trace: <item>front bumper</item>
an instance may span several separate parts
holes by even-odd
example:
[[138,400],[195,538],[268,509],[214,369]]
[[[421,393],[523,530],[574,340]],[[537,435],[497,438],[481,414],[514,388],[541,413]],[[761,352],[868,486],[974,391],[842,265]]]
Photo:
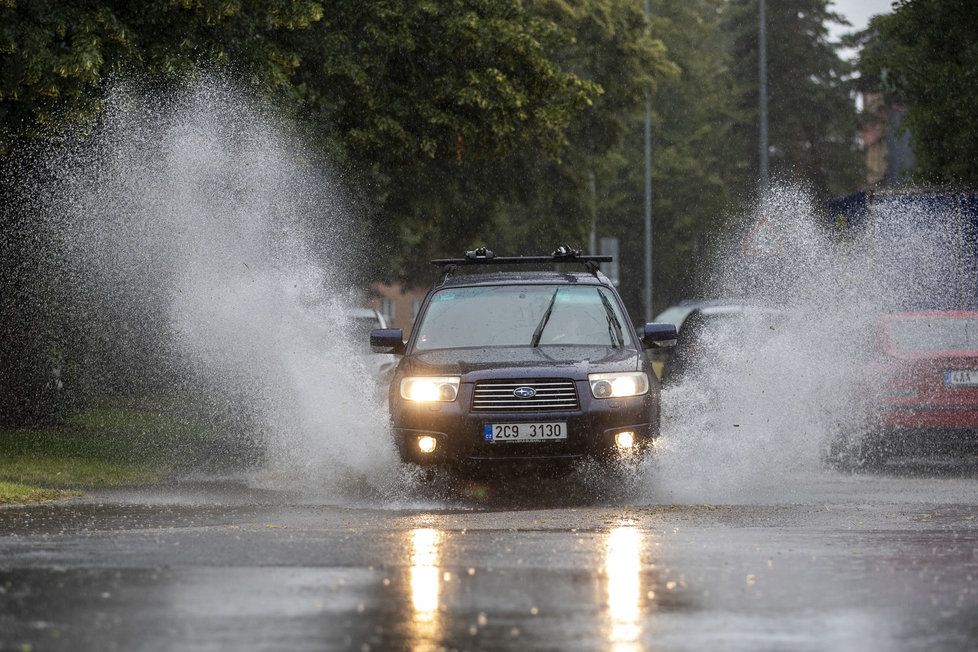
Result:
[[[586,381],[576,381],[580,406],[577,410],[519,411],[470,410],[473,384],[462,384],[457,400],[450,403],[420,403],[398,400],[392,405],[395,438],[402,460],[422,464],[450,464],[466,462],[504,462],[510,460],[560,461],[609,455],[615,450],[614,435],[625,430],[635,432],[635,451],[647,447],[658,433],[658,394],[654,391],[642,396],[617,399],[593,399]],[[525,443],[489,443],[483,439],[484,425],[492,423],[541,423],[562,422],[567,424],[568,436],[566,440]],[[433,453],[422,454],[417,446],[417,439],[422,436],[432,436],[438,443]]]

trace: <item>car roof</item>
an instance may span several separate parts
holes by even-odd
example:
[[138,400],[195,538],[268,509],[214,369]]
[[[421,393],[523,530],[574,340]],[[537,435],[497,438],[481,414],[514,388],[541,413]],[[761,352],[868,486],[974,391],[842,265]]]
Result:
[[753,315],[774,315],[783,314],[784,310],[734,299],[714,299],[708,300],[694,299],[692,300],[685,300],[671,306],[657,315],[654,321],[668,323],[672,323],[678,330],[693,313],[705,317],[736,314]]
[[767,314],[774,315],[781,314],[785,311],[779,309],[762,306],[748,304],[732,305],[728,304],[726,305],[713,305],[696,308],[692,311],[705,316],[723,315],[732,314]]
[[350,317],[358,319],[377,319],[377,313],[374,309],[368,308],[354,308],[349,311]]
[[583,285],[610,287],[610,283],[604,275],[598,276],[588,272],[525,271],[518,272],[498,272],[450,275],[443,283],[436,285],[434,289],[438,289],[450,287],[460,287],[498,285],[541,284]]

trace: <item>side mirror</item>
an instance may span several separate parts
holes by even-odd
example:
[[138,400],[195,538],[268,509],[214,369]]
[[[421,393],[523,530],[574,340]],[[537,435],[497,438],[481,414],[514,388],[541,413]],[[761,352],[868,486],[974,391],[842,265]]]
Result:
[[405,344],[403,341],[403,333],[402,329],[373,329],[370,334],[370,344],[375,352],[401,354],[405,353]]
[[673,324],[659,323],[648,323],[643,326],[640,335],[645,348],[654,349],[661,349],[675,346],[677,338],[677,333],[676,328]]

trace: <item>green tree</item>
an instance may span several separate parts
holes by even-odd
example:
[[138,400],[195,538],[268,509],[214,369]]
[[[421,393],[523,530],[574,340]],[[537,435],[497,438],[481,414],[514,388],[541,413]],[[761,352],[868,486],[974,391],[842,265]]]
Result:
[[494,233],[487,226],[495,206],[506,197],[516,197],[527,180],[518,176],[521,157],[543,162],[556,160],[567,149],[569,126],[576,115],[589,108],[602,91],[598,84],[563,65],[556,56],[572,37],[563,26],[522,0],[457,0],[442,3],[402,0],[366,4],[352,0],[341,2],[314,28],[296,37],[308,59],[296,76],[303,100],[300,116],[323,129],[325,147],[359,191],[359,206],[370,218],[377,241],[390,244],[381,273],[414,277],[424,276],[428,256],[454,252]]
[[305,116],[327,127],[342,141],[343,154],[357,161],[382,167],[400,165],[406,161],[498,156],[515,146],[538,148],[553,153],[565,143],[563,131],[574,112],[586,106],[598,89],[555,63],[550,56],[562,39],[554,24],[531,13],[519,0],[456,0],[435,3],[416,0],[388,0],[370,3],[342,0],[332,3],[328,14],[308,31],[295,35],[295,47],[305,55],[295,80],[305,111]]
[[[593,204],[588,180],[590,172],[600,173],[606,158],[615,157],[630,127],[631,116],[643,100],[645,90],[675,71],[658,36],[649,32],[640,6],[627,0],[578,0],[571,2],[545,1],[527,3],[525,20],[532,25],[547,26],[540,54],[556,69],[578,78],[578,87],[589,91],[585,101],[578,101],[559,131],[560,140],[501,149],[482,147],[478,138],[463,138],[464,148],[427,156],[417,156],[380,171],[378,186],[386,189],[376,222],[382,233],[393,233],[405,245],[394,250],[392,269],[410,279],[427,279],[430,273],[425,261],[433,255],[455,254],[484,242],[501,252],[550,251],[559,243],[586,246]],[[516,61],[475,58],[466,64],[473,67],[507,65],[506,70],[527,64],[523,56]],[[535,130],[529,121],[524,139]]]
[[[497,237],[503,246],[551,248],[557,241],[581,244],[590,216],[587,174],[613,153],[624,135],[628,117],[652,82],[672,70],[660,42],[648,33],[640,10],[631,0],[381,0],[369,3],[339,0],[328,5],[302,0],[165,0],[136,4],[123,0],[0,0],[0,150],[54,133],[67,124],[87,124],[98,115],[108,79],[131,76],[157,91],[180,85],[200,69],[219,70],[273,98],[313,136],[313,142],[344,175],[378,240],[389,244],[386,268],[375,273],[418,274],[416,262]],[[12,359],[4,379],[12,388],[23,375],[15,371],[46,367],[44,342],[28,346],[40,323],[53,314],[30,290],[37,276],[29,244],[34,240],[30,214],[11,179],[26,172],[9,156],[0,171],[3,229],[0,287],[5,318],[0,348]]]
[[[603,91],[598,83],[577,73],[560,55],[572,47],[577,27],[590,19],[592,6],[624,7],[619,0],[540,4],[518,0],[381,0],[367,4],[356,0],[336,0],[324,11],[321,3],[302,0],[169,0],[145,5],[119,0],[84,0],[76,2],[1,0],[0,5],[0,146],[21,135],[35,136],[67,122],[87,122],[97,114],[105,81],[113,75],[131,75],[155,85],[180,82],[202,66],[217,68],[272,97],[307,128],[358,197],[361,214],[391,250],[387,272],[402,270],[407,258],[468,242],[484,232],[488,208],[502,196],[518,197],[519,167],[557,161],[567,150],[572,120],[599,100]],[[655,63],[640,57],[627,61],[629,75],[637,74],[635,64]],[[655,64],[638,71],[647,78]]]
[[[725,214],[737,208],[745,200],[742,192],[748,153],[743,150],[736,136],[736,127],[747,119],[738,113],[736,78],[731,75],[730,47],[721,28],[722,12],[727,0],[694,0],[682,3],[654,0],[652,30],[664,43],[670,58],[678,67],[679,74],[660,80],[653,95],[653,281],[655,305],[659,308],[691,295],[708,249],[707,235],[716,230]],[[644,184],[643,112],[628,113],[628,135],[598,177],[597,235],[619,237],[621,245],[621,292],[633,316],[643,314],[642,279],[644,274],[643,225]]]
[[505,168],[516,171],[511,182],[524,186],[516,196],[502,204],[495,213],[493,225],[501,238],[519,247],[548,251],[561,242],[585,247],[597,207],[593,187],[604,186],[608,175],[621,158],[623,149],[634,136],[633,116],[644,103],[645,95],[679,72],[658,32],[650,27],[639,4],[625,0],[579,0],[575,2],[538,2],[537,10],[561,26],[569,36],[567,45],[554,54],[565,66],[597,85],[601,92],[587,109],[578,113],[568,129],[568,145],[557,160],[544,159],[533,152],[521,152],[519,156],[503,162]]
[[[829,39],[829,24],[847,24],[841,16],[830,9],[831,0],[779,0],[767,3],[770,168],[773,175],[809,184],[817,196],[824,197],[847,193],[857,187],[863,177],[856,140],[858,118],[851,92],[852,65],[839,56],[839,44]],[[752,153],[745,170],[745,184],[755,180],[758,167],[757,147],[758,61],[757,39],[758,17],[756,0],[729,0],[724,27],[732,46],[731,72],[735,76],[739,115],[749,119],[737,121],[736,149]]]
[[978,115],[974,110],[978,80],[978,4],[964,0],[900,0],[893,13],[875,17],[870,26],[867,41],[860,55],[860,67],[867,81],[879,84],[890,100],[910,105],[902,125],[909,130],[916,161],[916,176],[924,182],[978,185]]
[[123,0],[79,0],[73,3],[56,0],[0,0],[0,146],[8,145],[12,136],[36,134],[45,128],[89,121],[98,113],[104,82],[114,74],[126,73],[166,79],[190,74],[200,65],[226,64],[234,66],[247,81],[269,92],[288,89],[300,61],[298,53],[287,46],[285,34],[307,28],[322,17],[322,3],[306,0],[166,0],[140,4]]

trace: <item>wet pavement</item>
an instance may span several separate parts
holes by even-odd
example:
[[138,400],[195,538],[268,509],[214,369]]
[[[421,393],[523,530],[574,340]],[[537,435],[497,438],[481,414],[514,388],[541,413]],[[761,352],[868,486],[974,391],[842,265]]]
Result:
[[0,650],[408,650],[463,649],[508,650],[974,650],[978,645],[978,481],[974,475],[945,478],[899,475],[841,475],[827,473],[795,487],[789,498],[772,498],[745,505],[668,505],[637,497],[600,501],[576,500],[570,486],[554,504],[406,501],[402,504],[330,505],[280,492],[257,491],[233,482],[102,493],[63,504],[0,509]]

